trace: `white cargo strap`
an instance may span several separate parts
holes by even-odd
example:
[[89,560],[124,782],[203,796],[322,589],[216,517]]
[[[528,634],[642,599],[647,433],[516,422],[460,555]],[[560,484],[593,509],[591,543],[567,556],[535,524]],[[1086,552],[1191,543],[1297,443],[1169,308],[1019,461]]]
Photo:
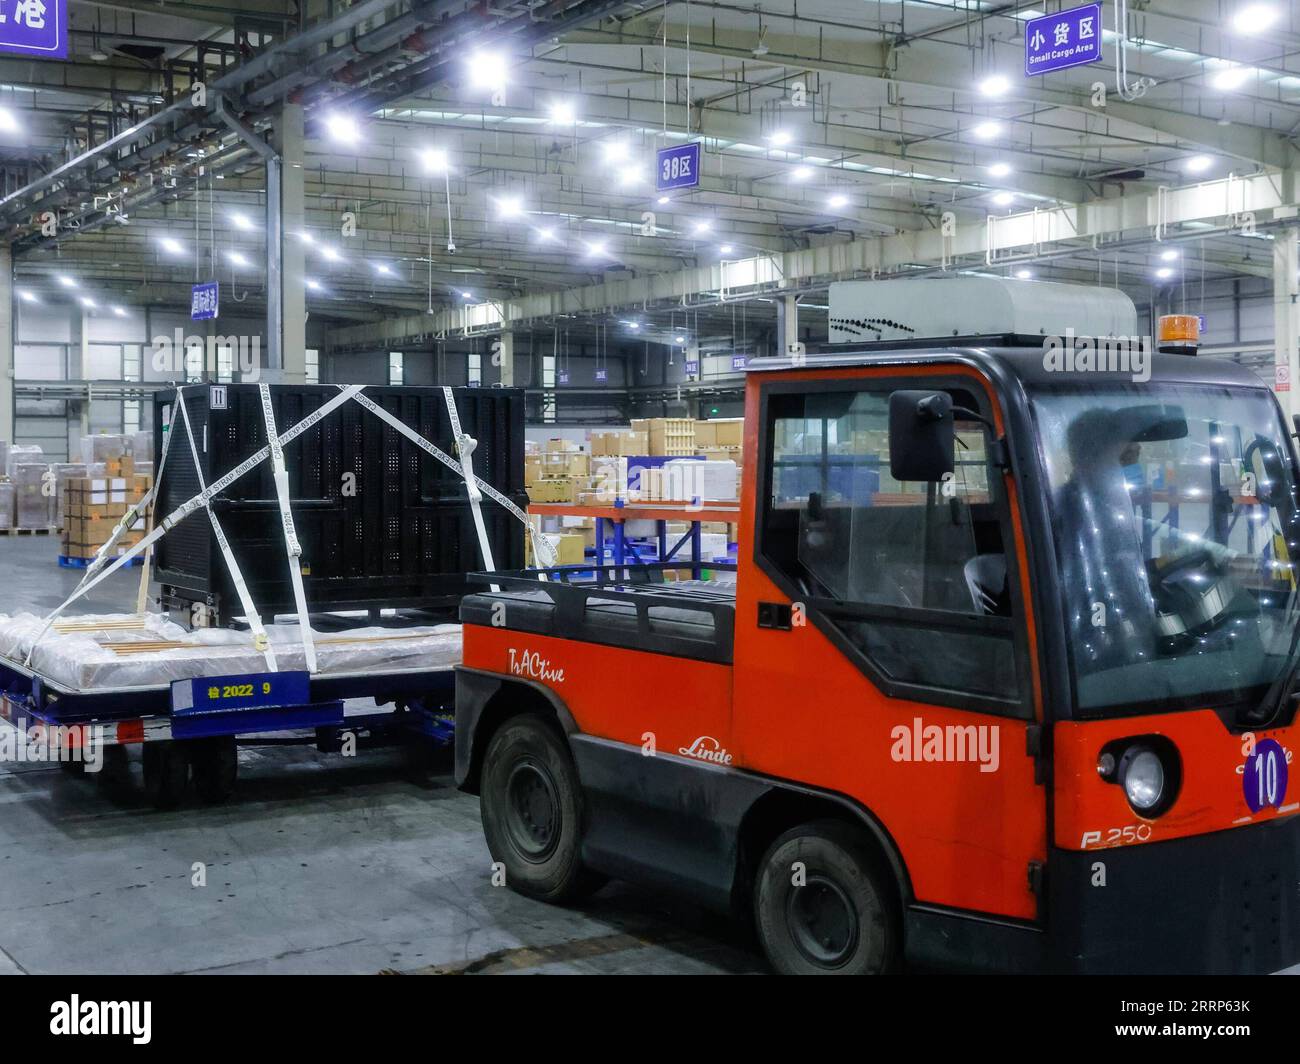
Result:
[[[453,438],[461,473],[464,478],[485,571],[493,572],[496,568],[481,509],[482,494],[475,481],[472,462],[472,454],[477,445],[477,441],[463,432],[451,387],[444,386],[443,391],[451,425]],[[490,590],[497,592],[501,589],[493,583]]]
[[288,480],[282,448],[277,433],[269,384],[261,383],[259,389],[267,436],[270,443],[273,478],[275,483],[290,573],[307,671],[311,673],[317,672],[317,662],[301,571],[301,546],[297,536],[291,509]]
[[[216,515],[210,504],[205,509],[210,520],[218,546],[231,577],[250,627],[254,648],[263,655],[270,671],[278,671],[278,665],[262,621],[258,613],[237,561]],[[205,487],[202,467],[183,396],[183,388],[177,387],[177,403],[188,440],[197,480],[201,490]]]
[[[211,499],[270,456],[270,445],[268,444],[169,514],[134,547],[115,561],[92,579],[84,580],[72,594],[47,617],[26,658],[26,664],[30,664],[36,646],[56,620],[66,608],[141,553],[147,550],[178,522],[200,507],[206,506]],[[344,403],[360,394],[365,385],[340,386],[340,393],[277,438],[282,447],[312,427]]]
[[[471,482],[482,494],[503,507],[525,526],[532,540],[535,556],[542,567],[554,566],[557,556],[552,544],[532,524],[526,512],[516,505],[513,501],[474,474]],[[460,463],[363,394],[352,396],[362,406],[376,415],[427,453],[453,470],[463,474],[464,470]]]

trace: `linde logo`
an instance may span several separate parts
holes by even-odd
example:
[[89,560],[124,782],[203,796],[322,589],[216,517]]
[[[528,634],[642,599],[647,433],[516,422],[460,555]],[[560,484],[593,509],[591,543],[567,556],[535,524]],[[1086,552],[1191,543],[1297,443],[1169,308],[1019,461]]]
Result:
[[996,772],[1000,763],[1000,730],[998,726],[980,725],[925,725],[920,717],[913,719],[911,727],[900,724],[891,729],[892,746],[891,757],[895,762],[978,762],[980,773]]
[[539,653],[525,649],[519,651],[514,648],[508,648],[509,666],[511,674],[554,683],[564,683],[565,676],[563,667],[553,668],[549,659],[542,658]]
[[69,1001],[56,1001],[51,1004],[50,1032],[54,1035],[102,1035],[131,1036],[133,1043],[139,1045],[148,1044],[151,1039],[151,1002],[119,1001],[81,1001],[78,995],[73,994]]
[[730,764],[733,758],[731,754],[723,748],[717,740],[707,735],[702,735],[695,739],[689,747],[679,747],[678,752],[682,755],[709,762],[721,764]]

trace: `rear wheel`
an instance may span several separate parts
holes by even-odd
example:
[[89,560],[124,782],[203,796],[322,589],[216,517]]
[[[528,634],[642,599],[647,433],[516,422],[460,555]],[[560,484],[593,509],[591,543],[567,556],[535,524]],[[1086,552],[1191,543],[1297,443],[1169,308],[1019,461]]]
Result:
[[208,803],[217,803],[225,801],[234,793],[238,770],[237,744],[233,736],[221,736],[198,741],[191,753],[190,762],[194,787],[201,800]]
[[762,860],[755,883],[754,906],[757,932],[770,963],[781,974],[877,974],[894,969],[899,949],[899,922],[892,882],[861,832],[842,822],[827,820],[801,825],[784,833],[772,843]]
[[145,743],[143,749],[143,771],[145,792],[152,804],[159,809],[172,809],[182,801],[188,781],[190,764],[186,752],[173,739]]
[[583,870],[580,859],[582,797],[576,769],[564,740],[554,727],[537,715],[527,714],[508,719],[490,739],[481,774],[481,817],[491,856],[505,866],[506,884],[521,894],[552,902],[570,900],[599,886],[602,881]]

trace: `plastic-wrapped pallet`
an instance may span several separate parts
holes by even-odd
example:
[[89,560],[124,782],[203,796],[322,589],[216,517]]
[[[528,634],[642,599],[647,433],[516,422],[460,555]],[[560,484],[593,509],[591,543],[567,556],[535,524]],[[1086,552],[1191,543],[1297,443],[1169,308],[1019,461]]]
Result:
[[38,444],[29,446],[10,446],[7,451],[5,463],[5,473],[12,479],[14,475],[14,467],[23,463],[37,462],[43,453],[42,449]]
[[8,457],[11,445],[6,441],[0,441],[0,472],[5,472],[7,476]]
[[14,485],[10,482],[0,482],[0,529],[8,530],[14,528],[16,494]]
[[153,463],[153,433],[149,431],[141,431],[131,434],[130,439],[130,453],[134,459],[137,472],[139,472],[141,463],[146,462]]
[[56,463],[49,466],[55,477],[55,494],[50,497],[50,524],[57,527],[63,527],[65,523],[67,488],[69,481],[79,478],[85,478],[88,474],[86,465],[79,463]]
[[28,463],[14,465],[12,478],[16,494],[16,514],[15,527],[23,529],[45,529],[50,527],[50,496],[46,494],[46,483],[50,468],[48,464]]
[[118,460],[130,454],[131,437],[118,434],[101,433],[81,436],[81,460],[86,463],[102,463]]
[[738,497],[738,468],[733,461],[691,460],[687,461],[670,461],[664,465],[666,498],[687,500],[722,501],[734,502]]

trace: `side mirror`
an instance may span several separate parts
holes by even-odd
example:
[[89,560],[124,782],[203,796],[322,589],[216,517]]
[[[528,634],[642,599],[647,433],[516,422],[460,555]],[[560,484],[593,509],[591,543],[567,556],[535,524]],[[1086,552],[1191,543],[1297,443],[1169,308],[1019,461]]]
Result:
[[954,423],[952,399],[947,393],[915,390],[904,390],[891,393],[889,405],[890,474],[898,481],[935,482],[954,470]]
[[1300,439],[1300,414],[1293,414],[1292,417],[1294,431],[1292,435]]

